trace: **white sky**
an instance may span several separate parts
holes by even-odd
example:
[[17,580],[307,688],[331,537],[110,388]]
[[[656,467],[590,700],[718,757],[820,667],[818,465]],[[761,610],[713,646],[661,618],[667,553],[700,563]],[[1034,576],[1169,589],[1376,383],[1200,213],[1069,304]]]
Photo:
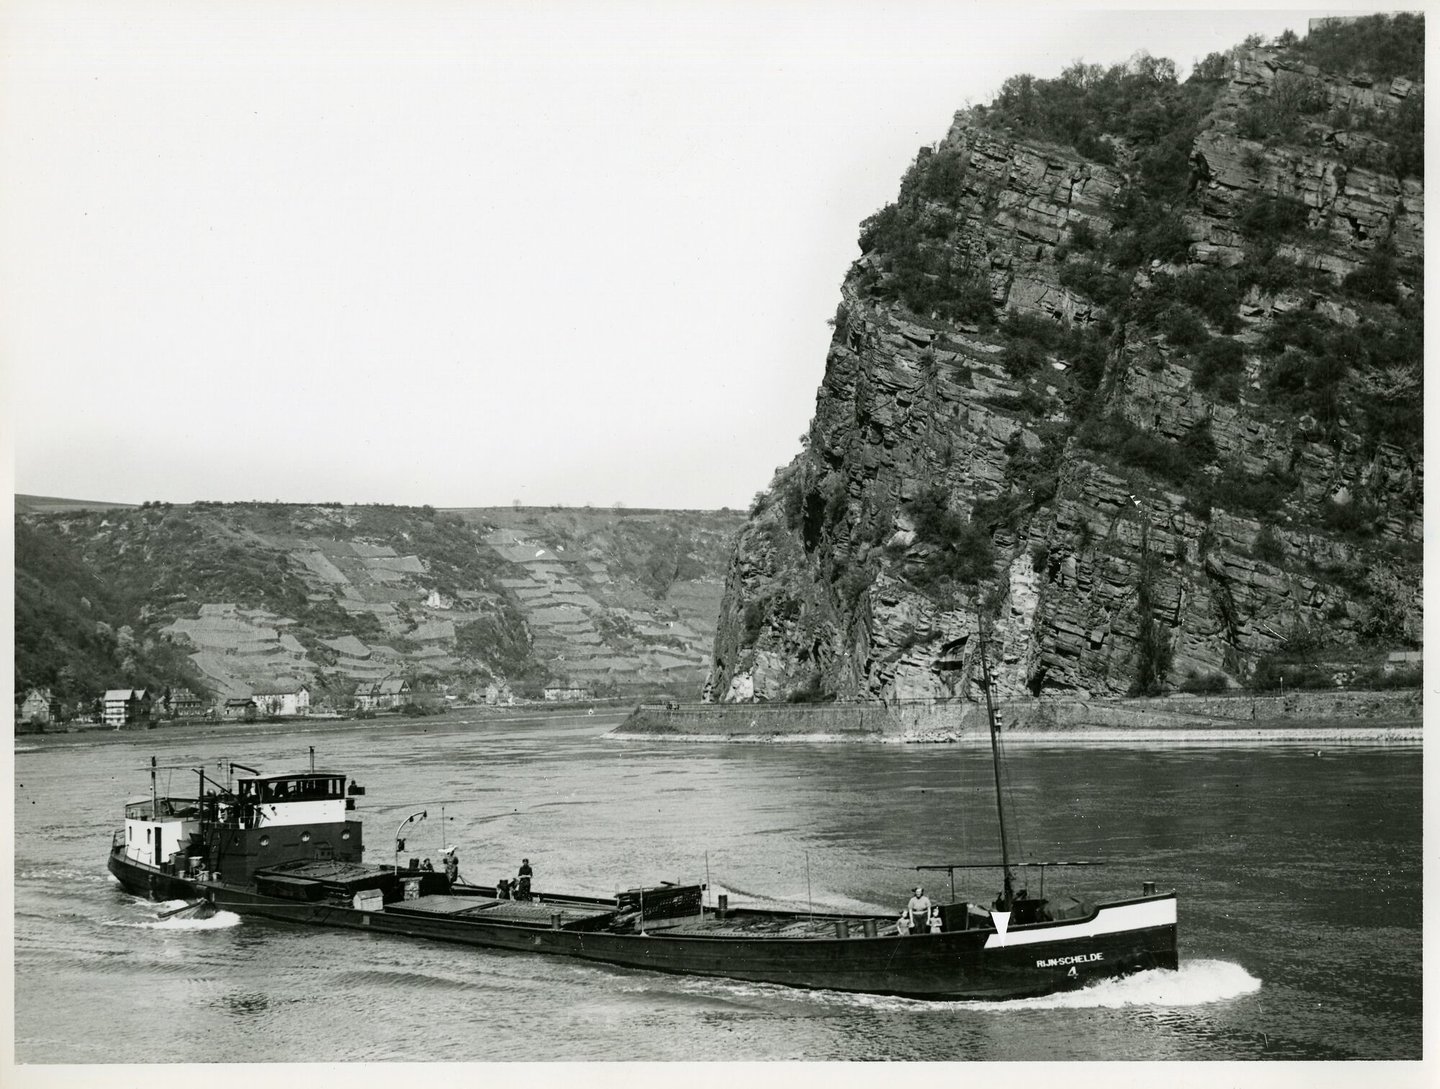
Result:
[[239,499],[492,505],[509,503],[741,508],[796,451],[812,414],[841,280],[853,258],[859,222],[892,198],[916,149],[943,136],[957,107],[987,100],[1009,74],[1053,75],[1075,58],[1112,64],[1143,48],[1183,66],[1254,33],[1302,32],[1312,11],[1104,12],[962,4],[406,3],[21,2],[0,7],[0,353],[7,382],[17,492],[121,501]]

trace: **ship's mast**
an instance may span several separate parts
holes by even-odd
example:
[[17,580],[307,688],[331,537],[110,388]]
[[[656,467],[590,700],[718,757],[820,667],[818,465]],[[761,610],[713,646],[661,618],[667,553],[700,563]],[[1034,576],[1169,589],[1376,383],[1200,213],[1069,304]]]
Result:
[[979,650],[982,673],[982,687],[984,692],[990,736],[1000,834],[1000,842],[1003,872],[1003,910],[1011,910],[1014,898],[1013,882],[1008,853],[1008,842],[1000,767],[998,740],[998,724],[991,691],[992,683],[984,643],[983,623],[980,628],[980,643]]

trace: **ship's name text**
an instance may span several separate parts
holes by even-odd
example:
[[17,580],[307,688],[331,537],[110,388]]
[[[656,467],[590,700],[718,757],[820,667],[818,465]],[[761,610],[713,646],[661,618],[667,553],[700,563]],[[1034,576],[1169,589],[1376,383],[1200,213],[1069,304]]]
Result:
[[1037,960],[1036,964],[1037,968],[1045,968],[1078,964],[1099,961],[1103,959],[1103,953],[1091,953]]

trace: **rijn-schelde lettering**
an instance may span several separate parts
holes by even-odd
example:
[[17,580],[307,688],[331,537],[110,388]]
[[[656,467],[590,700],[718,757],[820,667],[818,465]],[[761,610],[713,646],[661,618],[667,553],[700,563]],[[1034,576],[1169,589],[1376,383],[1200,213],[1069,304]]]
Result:
[[1069,965],[1099,961],[1103,959],[1103,953],[1093,953],[1037,960],[1036,964],[1037,968],[1044,968]]

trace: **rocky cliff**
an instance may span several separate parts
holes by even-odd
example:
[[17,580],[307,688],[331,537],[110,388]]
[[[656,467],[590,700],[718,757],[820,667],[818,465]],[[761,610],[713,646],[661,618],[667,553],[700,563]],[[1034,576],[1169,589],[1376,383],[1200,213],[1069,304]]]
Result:
[[[929,697],[966,692],[982,627],[1002,692],[1087,697],[1270,683],[1315,658],[1366,660],[1420,639],[1423,160],[1423,86],[1414,65],[1397,72],[1347,49],[1344,27],[1325,38],[1243,46],[1207,60],[1182,84],[1168,63],[1144,57],[1110,71],[1078,64],[1057,81],[1011,80],[993,105],[960,113],[942,141],[920,152],[895,201],[862,226],[861,255],[845,279],[813,420],[800,453],[756,499],[729,567],[708,689],[716,700]],[[1361,21],[1381,34],[1415,30]]]

